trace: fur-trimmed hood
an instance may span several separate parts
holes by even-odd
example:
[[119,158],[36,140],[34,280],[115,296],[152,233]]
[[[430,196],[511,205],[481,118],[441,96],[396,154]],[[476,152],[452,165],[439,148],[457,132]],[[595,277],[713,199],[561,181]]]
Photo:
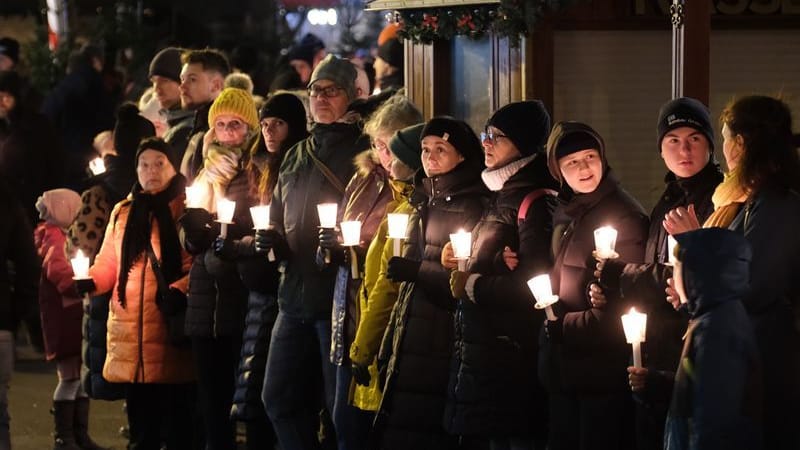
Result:
[[373,171],[376,167],[381,165],[377,154],[370,148],[358,154],[353,158],[353,162],[359,175],[365,177]]

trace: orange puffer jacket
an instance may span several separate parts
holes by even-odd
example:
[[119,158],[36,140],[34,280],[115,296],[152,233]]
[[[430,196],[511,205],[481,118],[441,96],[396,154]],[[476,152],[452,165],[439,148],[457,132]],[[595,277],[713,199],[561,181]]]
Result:
[[[107,356],[103,370],[103,377],[110,382],[149,383],[177,383],[188,382],[194,379],[190,349],[180,349],[168,344],[167,331],[164,318],[156,303],[157,281],[149,261],[143,253],[132,266],[127,282],[125,308],[119,303],[117,291],[122,240],[131,205],[131,197],[117,204],[112,212],[101,248],[90,271],[99,293],[112,292],[108,321]],[[188,253],[181,249],[184,276],[170,285],[185,293],[188,288],[188,273],[192,259]],[[161,249],[157,223],[153,222],[151,233],[151,242],[157,258],[161,260]],[[170,202],[173,218],[177,219],[183,212],[184,195],[180,195]]]

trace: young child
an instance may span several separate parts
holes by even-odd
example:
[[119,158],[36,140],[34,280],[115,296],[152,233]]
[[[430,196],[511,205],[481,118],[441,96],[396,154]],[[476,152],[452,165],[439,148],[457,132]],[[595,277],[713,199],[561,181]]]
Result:
[[737,233],[722,228],[708,228],[675,235],[678,245],[676,251],[677,261],[674,268],[674,284],[681,301],[687,308],[691,318],[684,340],[684,346],[674,382],[671,404],[665,427],[664,450],[697,449],[762,449],[760,420],[761,416],[761,370],[752,326],[741,300],[749,288],[749,267],[751,260],[751,249],[744,237]]
[[43,193],[37,200],[36,207],[42,220],[34,231],[34,239],[38,254],[42,260],[42,268],[39,293],[39,301],[47,360],[55,360],[59,381],[53,396],[53,407],[55,423],[55,448],[72,450],[101,449],[87,436],[88,426],[89,400],[80,383],[81,352],[81,327],[83,310],[81,299],[74,290],[73,272],[68,257],[65,252],[66,230],[76,216],[81,205],[81,198],[76,192],[66,189],[54,189]]

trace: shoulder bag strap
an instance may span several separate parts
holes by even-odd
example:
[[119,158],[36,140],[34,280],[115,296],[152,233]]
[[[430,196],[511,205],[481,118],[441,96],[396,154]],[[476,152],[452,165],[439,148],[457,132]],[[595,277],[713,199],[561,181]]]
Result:
[[528,210],[534,201],[546,195],[550,195],[554,197],[558,196],[557,192],[551,189],[541,188],[542,189],[537,189],[527,194],[524,198],[520,205],[518,212],[518,225],[520,225],[524,222],[527,215]]
[[316,166],[330,183],[343,195],[345,194],[345,186],[333,172],[318,158],[314,154],[310,147],[311,146],[306,146],[306,151],[309,156],[312,160]]

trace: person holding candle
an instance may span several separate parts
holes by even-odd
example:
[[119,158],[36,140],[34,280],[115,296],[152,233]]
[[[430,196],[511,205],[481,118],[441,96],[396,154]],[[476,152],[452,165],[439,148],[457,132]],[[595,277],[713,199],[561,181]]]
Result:
[[476,225],[488,203],[488,191],[480,180],[480,174],[484,167],[480,143],[474,132],[465,122],[448,117],[436,117],[427,122],[421,133],[421,160],[424,173],[418,172],[415,178],[417,189],[411,200],[416,212],[409,221],[409,237],[404,243],[403,256],[393,256],[388,262],[385,275],[388,279],[402,284],[382,346],[380,364],[386,364],[386,380],[375,428],[382,449],[440,449],[455,448],[460,438],[447,432],[443,423],[454,338],[453,334],[455,302],[450,292],[448,271],[441,263],[441,251],[457,229],[470,230]]
[[[550,131],[550,116],[541,101],[524,101],[509,104],[499,109],[487,120],[482,138],[486,168],[481,175],[484,183],[492,193],[492,200],[472,232],[474,243],[466,271],[457,271],[451,246],[447,244],[441,255],[444,268],[455,270],[451,274],[451,289],[456,300],[456,342],[444,419],[447,430],[452,434],[488,436],[493,449],[543,449],[547,438],[547,405],[545,391],[537,381],[537,338],[545,315],[533,309],[534,300],[525,282],[533,275],[549,272],[551,267],[552,213],[555,208],[557,184],[548,171],[544,145]],[[512,248],[518,255],[519,266],[512,272],[502,264],[500,257],[504,248]],[[507,336],[498,340],[497,335]]]
[[283,270],[278,292],[279,313],[272,333],[262,396],[268,414],[275,428],[281,448],[285,450],[315,448],[319,445],[315,423],[310,419],[318,409],[319,401],[308,393],[322,380],[324,404],[328,412],[334,411],[336,378],[335,367],[330,361],[332,299],[337,269],[330,266],[320,269],[316,262],[319,232],[318,204],[339,202],[344,194],[345,183],[354,174],[353,157],[369,146],[368,138],[362,133],[361,116],[348,108],[356,98],[356,70],[349,61],[328,55],[313,71],[308,87],[310,111],[313,119],[309,137],[299,142],[289,150],[281,165],[270,209],[271,229],[256,231],[256,250],[267,254],[271,248]]
[[[800,248],[800,237],[795,230],[800,220],[800,160],[797,153],[800,137],[792,132],[792,114],[786,103],[778,98],[757,95],[744,97],[730,102],[721,113],[723,151],[729,171],[724,180],[716,189],[713,196],[715,211],[705,222],[704,227],[724,227],[741,233],[751,245],[753,255],[750,267],[750,289],[742,301],[753,325],[763,368],[764,416],[764,448],[787,449],[800,447],[800,435],[793,425],[800,420],[800,411],[796,406],[800,401],[800,335],[796,326],[797,306],[795,282],[799,274],[796,261]],[[676,234],[699,227],[699,219],[687,209],[670,212],[663,225]]]
[[[365,254],[387,212],[387,206],[391,203],[393,192],[389,174],[393,158],[387,144],[392,135],[401,128],[422,121],[422,115],[409,99],[400,93],[384,101],[365,123],[364,132],[370,137],[373,146],[355,157],[356,171],[347,186],[341,204],[343,210],[340,221],[361,221],[359,245],[352,246],[354,252],[344,258],[344,252],[350,252],[350,248],[342,247],[335,230],[321,227],[319,234],[320,247],[334,252],[339,268],[333,293],[333,303],[330,360],[336,367],[336,394],[333,417],[340,449],[356,450],[366,448],[366,439],[374,417],[372,412],[377,408],[362,410],[350,404],[350,394],[352,381],[351,366],[348,355],[355,333],[358,319],[362,313],[357,295],[362,289],[361,265],[365,265]],[[356,258],[356,266],[359,270],[352,274],[351,261],[354,254]]]
[[[682,346],[682,338],[688,318],[664,300],[664,290],[672,271],[668,263],[668,231],[663,225],[665,214],[677,207],[691,207],[701,219],[705,220],[713,211],[712,195],[716,187],[722,180],[722,173],[714,157],[714,134],[708,109],[696,99],[684,97],[666,102],[660,109],[657,124],[657,147],[668,170],[665,189],[650,214],[650,226],[643,265],[620,258],[599,261],[597,275],[601,283],[592,285],[590,292],[593,304],[601,308],[606,302],[606,297],[635,302],[638,310],[647,314],[649,323],[643,352],[644,366],[652,371],[672,372],[679,359]],[[646,389],[635,393],[637,448],[641,450],[661,449],[663,445],[663,428],[669,403],[650,397]],[[644,369],[628,369],[641,374]]]
[[559,122],[554,126],[547,143],[548,166],[552,175],[562,183],[559,195],[559,205],[554,216],[555,239],[553,245],[555,264],[551,273],[552,283],[560,301],[552,307],[558,319],[545,321],[546,338],[542,342],[540,357],[540,375],[549,392],[550,410],[550,425],[549,448],[553,450],[570,449],[603,449],[614,450],[632,448],[633,443],[625,431],[627,425],[625,419],[632,412],[625,371],[630,354],[619,318],[626,306],[621,302],[612,302],[604,308],[594,308],[587,293],[594,280],[594,231],[603,226],[612,226],[618,234],[615,250],[623,261],[643,262],[649,221],[640,204],[623,189],[607,161],[604,140],[592,127],[579,122]]
[[[762,430],[771,427],[766,423],[762,424],[762,367],[753,326],[742,302],[749,291],[749,280],[753,255],[750,244],[740,233],[718,228],[707,228],[675,235],[678,242],[674,272],[674,284],[680,303],[685,306],[691,318],[684,339],[684,345],[674,379],[663,380],[662,385],[674,385],[665,427],[664,450],[704,449],[749,450],[780,447],[763,447]],[[670,396],[670,388],[659,394]]]
[[159,138],[148,138],[140,144],[135,157],[138,180],[128,198],[118,203],[113,209],[102,245],[89,272],[90,278],[75,281],[79,293],[97,294],[111,292],[107,347],[108,353],[103,370],[103,377],[111,382],[126,383],[127,414],[130,427],[130,447],[158,450],[164,442],[168,449],[191,449],[194,375],[190,350],[173,346],[169,340],[166,317],[185,304],[191,255],[181,249],[176,221],[183,210],[185,179],[169,161],[171,147]]
[[81,205],[81,198],[76,192],[66,189],[54,189],[41,194],[36,204],[42,220],[34,231],[34,239],[42,264],[42,275],[39,288],[39,302],[47,360],[55,360],[58,378],[58,383],[53,395],[53,406],[55,425],[55,448],[73,448],[100,449],[88,435],[89,413],[89,399],[80,381],[81,359],[81,337],[82,303],[74,288],[73,271],[70,267],[66,252],[66,227],[72,223]]

